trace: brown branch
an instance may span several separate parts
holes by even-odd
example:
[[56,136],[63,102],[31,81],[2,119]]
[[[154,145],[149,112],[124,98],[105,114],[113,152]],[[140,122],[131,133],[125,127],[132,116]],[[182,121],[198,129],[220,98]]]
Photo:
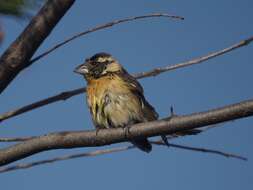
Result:
[[[21,142],[33,139],[34,138],[39,137],[37,136],[27,136],[23,137],[24,136],[20,137],[0,137],[0,142]],[[203,132],[207,132],[206,131],[222,125],[226,122],[222,122],[224,123],[215,124],[206,126],[207,127],[202,127],[201,129],[197,129],[198,131],[198,135]],[[182,137],[195,135],[197,134],[189,134],[191,133],[182,135],[176,134],[171,134],[166,136],[167,139],[170,140],[180,137]]]
[[[0,173],[2,173],[20,169],[27,169],[35,166],[52,163],[60,161],[74,159],[84,157],[88,157],[95,156],[112,153],[124,151],[136,148],[132,145],[129,146],[126,146],[101,150],[97,150],[95,151],[82,153],[74,154],[60,156],[48,159],[42,160],[26,163],[20,163],[15,165],[4,167],[0,167]],[[203,148],[199,148],[181,145],[169,143],[170,147],[188,150],[205,153],[218,154],[216,155],[224,156],[228,158],[234,158],[239,159],[245,161],[248,159],[239,155],[228,153],[216,150],[209,149]],[[151,141],[152,144],[168,146],[161,141]]]
[[[161,68],[157,68],[147,72],[143,72],[132,75],[136,78],[139,79],[147,77],[154,76],[158,75],[164,72],[170,71],[192,65],[201,63],[212,58],[222,55],[236,49],[247,45],[253,41],[253,36],[251,37],[233,45],[229,47],[213,53],[185,62],[173,65],[171,65]],[[66,91],[50,97],[19,108],[11,111],[9,111],[0,115],[0,122],[10,118],[38,108],[44,106],[48,105],[52,103],[64,100],[66,100],[71,97],[85,92],[86,88],[84,86],[83,88],[73,89],[75,90]]]
[[57,44],[53,47],[49,49],[43,53],[31,60],[30,63],[33,63],[38,60],[49,54],[55,50],[68,43],[82,36],[95,32],[99,30],[105,29],[125,22],[128,22],[141,19],[156,17],[165,17],[175,19],[184,20],[184,18],[180,16],[166,14],[164,13],[154,13],[152,14],[144,15],[140,16],[130,17],[118,20],[115,20],[95,27],[87,30],[83,32],[76,34],[62,42]]
[[126,135],[126,131],[122,128],[108,129],[102,129],[97,133],[95,130],[89,131],[63,132],[53,133],[46,135],[37,137],[15,145],[0,150],[0,166],[5,165],[24,158],[40,152],[56,149],[64,149],[82,147],[91,147],[107,145],[115,143],[124,142],[134,138],[158,136],[162,135],[171,134],[182,131],[206,126],[231,120],[252,116],[253,114],[253,99],[235,104],[203,112],[180,116],[175,116],[171,118],[167,118],[160,120],[151,122],[132,125],[129,129],[128,135]]
[[49,0],[45,4],[38,13],[31,21],[25,29],[20,35],[3,54],[0,59],[0,94],[4,90],[20,71],[27,67],[32,63],[29,61],[37,49],[45,39],[50,33],[55,26],[64,15],[70,7],[71,7],[75,0]]

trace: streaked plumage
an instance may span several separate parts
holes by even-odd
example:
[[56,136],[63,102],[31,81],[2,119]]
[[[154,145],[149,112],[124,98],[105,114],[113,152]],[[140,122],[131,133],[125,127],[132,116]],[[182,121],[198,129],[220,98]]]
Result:
[[[88,59],[87,58],[85,63],[76,68],[76,71],[84,76],[87,82],[87,102],[96,128],[108,128],[125,127],[137,123],[150,121],[158,119],[158,115],[154,109],[146,100],[143,94],[143,89],[137,80],[136,80],[110,55],[106,53],[99,53]],[[137,139],[131,142],[145,152],[151,152],[152,147],[146,138]]]

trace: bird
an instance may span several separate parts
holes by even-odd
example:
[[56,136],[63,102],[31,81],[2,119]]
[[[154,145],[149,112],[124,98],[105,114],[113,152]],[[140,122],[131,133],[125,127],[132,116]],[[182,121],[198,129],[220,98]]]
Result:
[[[157,120],[158,115],[154,108],[148,102],[145,98],[143,89],[140,83],[124,69],[122,65],[111,55],[108,53],[103,52],[95,54],[91,57],[86,59],[84,64],[79,65],[74,71],[75,72],[82,75],[85,79],[87,81],[86,96],[87,103],[96,129],[117,128],[124,128],[133,125],[133,124]],[[141,150],[148,153],[152,150],[152,145],[145,137],[136,139],[130,141]]]
[[[87,103],[96,129],[121,128],[126,128],[134,124],[157,120],[159,116],[152,105],[145,99],[143,88],[139,82],[131,75],[124,68],[110,53],[100,52],[86,59],[84,63],[75,68],[74,72],[82,75],[87,82],[86,95]],[[141,150],[148,153],[152,150],[152,146],[148,139],[144,137],[131,139],[131,143]],[[162,134],[162,141],[169,146],[166,136]],[[195,131],[188,131],[189,134],[195,133]]]

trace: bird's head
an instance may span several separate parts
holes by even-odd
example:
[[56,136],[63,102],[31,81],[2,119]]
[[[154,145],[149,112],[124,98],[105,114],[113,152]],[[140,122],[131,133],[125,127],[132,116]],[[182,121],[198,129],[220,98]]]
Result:
[[88,80],[97,79],[103,76],[105,76],[109,74],[123,71],[123,69],[121,65],[119,64],[117,60],[113,58],[110,54],[106,53],[98,53],[93,56],[89,58],[86,59],[84,64],[79,65],[74,71],[76,73],[83,75],[87,81]]

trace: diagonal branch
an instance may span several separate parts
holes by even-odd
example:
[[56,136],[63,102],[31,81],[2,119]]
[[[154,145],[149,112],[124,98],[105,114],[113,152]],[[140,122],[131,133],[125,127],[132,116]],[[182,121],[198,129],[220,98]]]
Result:
[[[90,152],[81,153],[66,155],[56,157],[48,159],[36,161],[28,163],[20,163],[15,165],[4,167],[0,167],[0,173],[2,173],[20,169],[27,169],[35,166],[52,163],[60,161],[74,159],[78,158],[96,156],[101,155],[118,152],[125,151],[135,148],[133,145],[129,145],[131,146],[126,146],[113,148],[102,150],[98,150]],[[210,149],[193,147],[169,143],[170,147],[199,152],[215,154],[229,158],[234,158],[239,159],[245,161],[248,159],[239,155],[228,153],[216,150]],[[161,141],[153,141],[150,143],[158,145],[163,145],[167,146]]]
[[[170,146],[176,148],[188,150],[193,151],[199,152],[206,153],[214,154],[222,156],[229,158],[234,158],[239,159],[245,161],[249,160],[245,157],[238,155],[230,153],[224,152],[217,150],[210,149],[204,148],[195,147],[182,145],[175,144],[169,143]],[[164,145],[164,143],[160,141],[158,142],[154,142],[154,144],[160,145]]]
[[75,95],[81,94],[82,93],[86,91],[86,88],[78,88],[80,89],[76,89],[64,92],[61,93],[39,101],[22,107],[11,111],[9,111],[1,115],[0,116],[0,122],[7,119],[24,113],[32,110],[58,101],[65,100],[66,100],[71,97]]
[[[136,78],[139,79],[147,77],[154,76],[158,75],[164,72],[170,71],[188,66],[194,65],[195,64],[199,64],[210,59],[224,54],[236,49],[247,45],[253,41],[253,36],[251,37],[224,49],[192,60],[177,64],[173,65],[171,65],[161,68],[157,68],[147,72],[143,72],[132,75]],[[11,111],[9,111],[0,115],[0,122],[15,116],[31,111],[31,110],[39,108],[59,101],[66,100],[71,97],[80,94],[84,93],[86,90],[85,86],[84,88],[80,88],[68,91],[63,92],[45,99],[27,105],[16,109]]]
[[171,118],[167,118],[151,122],[136,124],[129,127],[128,134],[124,128],[102,129],[98,132],[94,130],[88,131],[64,132],[53,133],[46,135],[37,137],[0,150],[0,166],[2,166],[13,162],[30,156],[40,152],[56,149],[64,149],[82,147],[91,147],[107,145],[127,141],[134,138],[148,137],[164,135],[192,129],[236,119],[252,116],[253,114],[253,99],[251,100],[245,101],[227,106],[207,111],[181,116],[175,116]]
[[4,167],[0,167],[0,173],[2,173],[19,169],[27,169],[36,166],[44,164],[53,163],[59,161],[67,160],[84,157],[90,157],[107,154],[111,153],[124,151],[129,150],[134,148],[134,146],[122,146],[124,147],[119,147],[102,150],[98,150],[90,152],[87,152],[76,154],[67,155],[55,157],[50,159],[41,160],[33,162],[27,163],[22,163],[10,166]]
[[140,16],[130,17],[122,19],[112,21],[95,27],[87,30],[83,32],[76,34],[62,42],[57,44],[53,47],[49,49],[43,53],[31,60],[30,63],[33,63],[37,61],[45,56],[49,54],[55,50],[68,43],[82,36],[95,32],[99,30],[105,29],[125,22],[128,22],[141,19],[156,17],[165,17],[175,19],[184,20],[184,18],[180,16],[165,14],[167,13],[155,13],[151,14],[145,15]]
[[18,74],[22,70],[27,67],[32,63],[29,61],[37,49],[39,47],[55,26],[68,10],[76,0],[49,0],[45,4],[38,13],[31,21],[25,29],[20,35],[3,54],[0,59],[0,93],[4,92],[3,91],[9,84]]
[[139,79],[151,76],[155,76],[164,72],[174,70],[176,69],[185,67],[190,66],[195,64],[199,64],[203,62],[216,57],[232,51],[241,47],[245,46],[249,44],[253,41],[253,36],[251,36],[251,37],[241,41],[240,42],[233,45],[222,50],[215,52],[209,54],[195,59],[177,64],[176,65],[168,66],[161,68],[156,68],[150,71],[146,72],[139,73],[135,75],[134,76]]

